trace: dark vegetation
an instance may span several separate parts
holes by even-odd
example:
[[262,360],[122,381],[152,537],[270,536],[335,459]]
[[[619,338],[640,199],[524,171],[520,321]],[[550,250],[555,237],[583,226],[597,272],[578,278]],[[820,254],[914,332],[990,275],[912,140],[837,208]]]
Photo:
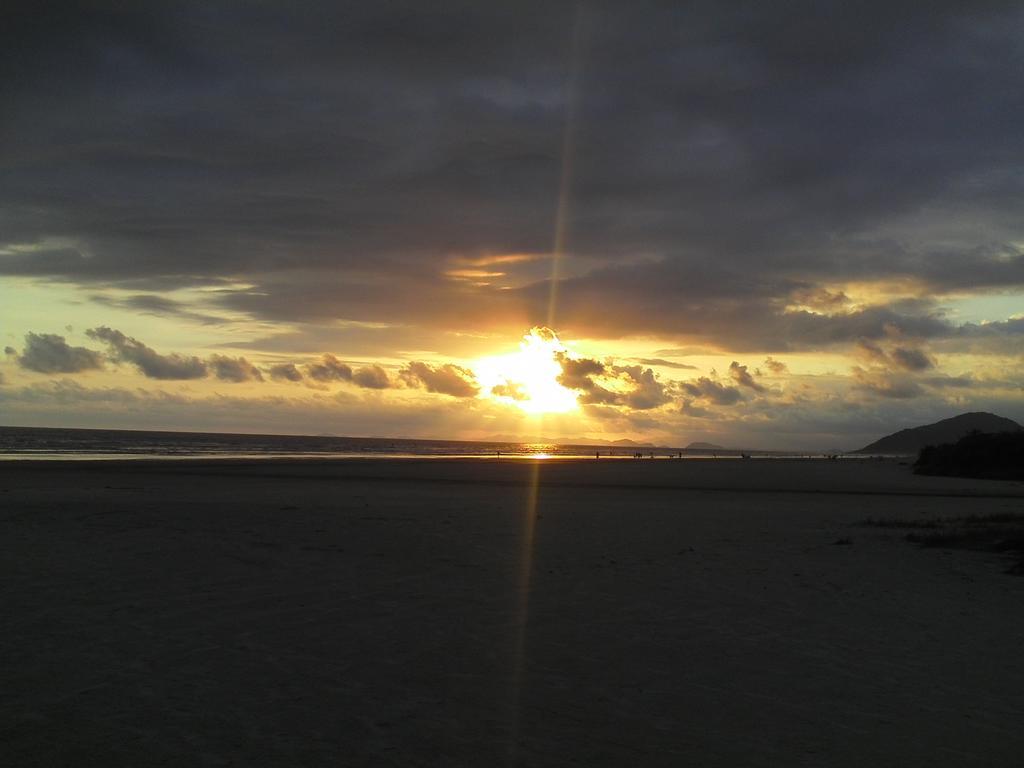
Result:
[[976,515],[922,520],[868,519],[858,524],[864,527],[895,529],[910,529],[914,531],[905,535],[906,540],[927,548],[960,549],[998,553],[1013,556],[1015,560],[1007,572],[1024,576],[1024,513],[1007,512],[981,516]]
[[972,433],[950,444],[923,447],[914,466],[915,473],[933,475],[1012,480],[1024,480],[1024,432],[1015,431],[992,434]]

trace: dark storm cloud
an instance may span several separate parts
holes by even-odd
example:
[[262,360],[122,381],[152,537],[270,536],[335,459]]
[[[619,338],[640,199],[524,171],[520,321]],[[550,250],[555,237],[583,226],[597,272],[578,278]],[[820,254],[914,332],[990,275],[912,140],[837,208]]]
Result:
[[116,362],[125,362],[133,364],[145,377],[162,380],[187,380],[204,378],[207,374],[207,364],[197,357],[174,353],[163,355],[134,338],[125,335],[121,331],[104,326],[85,331],[89,337],[106,343],[110,350],[110,359]]
[[[548,252],[554,235],[575,3],[389,5],[340,3],[286,5],[188,2],[171,4],[16,3],[0,28],[0,96],[5,104],[0,157],[0,273],[155,291],[186,285],[223,285],[209,301],[271,320],[349,319],[443,327],[538,321],[547,316],[547,286],[516,284],[506,291],[441,278],[444,259]],[[884,306],[854,311],[836,282],[913,277],[933,291],[1024,285],[1023,177],[1015,167],[1024,147],[1018,70],[1022,11],[1018,3],[693,3],[594,4],[582,20],[567,239],[572,269],[559,293],[558,326],[614,335],[649,332],[698,338],[740,349],[787,350],[882,338],[892,326],[919,339],[953,335],[953,325],[928,310]],[[140,295],[119,301],[128,308],[213,322],[214,316]],[[499,263],[513,278],[527,261]]]
[[455,397],[475,397],[479,391],[479,386],[472,371],[454,364],[447,364],[432,366],[422,362],[411,362],[401,371],[401,378],[411,386],[424,388],[429,392],[451,395]]
[[[679,269],[678,265],[663,263],[597,269],[584,276],[565,280],[558,289],[559,313],[565,334],[572,330],[598,332],[613,337],[637,332],[686,336],[696,340],[709,341],[735,351],[781,351],[811,349],[851,342],[861,338],[882,339],[897,336],[928,339],[955,336],[957,328],[947,319],[940,308],[930,301],[897,301],[834,314],[823,314],[791,306],[795,295],[804,283],[758,276],[748,269],[746,274],[712,265],[703,270]],[[540,285],[524,289],[519,294],[538,305],[547,301],[547,287]]]
[[38,334],[30,332],[25,337],[25,346],[22,352],[17,358],[19,365],[23,368],[42,373],[75,373],[103,368],[103,354],[87,348],[71,346],[66,342],[64,337],[54,334]]

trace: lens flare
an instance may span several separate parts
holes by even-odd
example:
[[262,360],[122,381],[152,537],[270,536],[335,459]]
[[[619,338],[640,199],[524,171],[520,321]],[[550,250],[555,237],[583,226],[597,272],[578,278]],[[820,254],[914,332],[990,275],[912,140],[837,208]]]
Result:
[[533,328],[522,340],[519,351],[511,354],[480,359],[472,367],[484,393],[494,399],[513,404],[529,414],[564,413],[578,408],[577,395],[559,383],[558,378],[562,371],[557,356],[567,351],[555,334],[547,328]]

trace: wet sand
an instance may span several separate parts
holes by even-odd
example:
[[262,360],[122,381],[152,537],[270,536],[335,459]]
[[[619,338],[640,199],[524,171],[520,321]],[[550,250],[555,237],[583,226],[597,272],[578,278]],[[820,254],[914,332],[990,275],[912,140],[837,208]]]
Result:
[[294,765],[1017,766],[1024,751],[1024,578],[1005,574],[1007,562],[998,554],[916,548],[899,531],[856,527],[863,518],[923,518],[1024,511],[1024,484],[920,477],[892,461],[384,461],[0,463],[0,764],[21,766]]

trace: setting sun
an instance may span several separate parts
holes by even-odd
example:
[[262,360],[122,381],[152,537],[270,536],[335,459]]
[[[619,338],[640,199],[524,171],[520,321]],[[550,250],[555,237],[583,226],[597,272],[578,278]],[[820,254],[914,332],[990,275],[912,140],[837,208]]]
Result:
[[562,370],[555,355],[566,352],[565,348],[553,332],[544,328],[533,328],[522,340],[519,351],[511,354],[479,359],[472,367],[484,393],[495,399],[513,404],[528,413],[535,414],[568,412],[578,407],[576,394],[557,382]]

